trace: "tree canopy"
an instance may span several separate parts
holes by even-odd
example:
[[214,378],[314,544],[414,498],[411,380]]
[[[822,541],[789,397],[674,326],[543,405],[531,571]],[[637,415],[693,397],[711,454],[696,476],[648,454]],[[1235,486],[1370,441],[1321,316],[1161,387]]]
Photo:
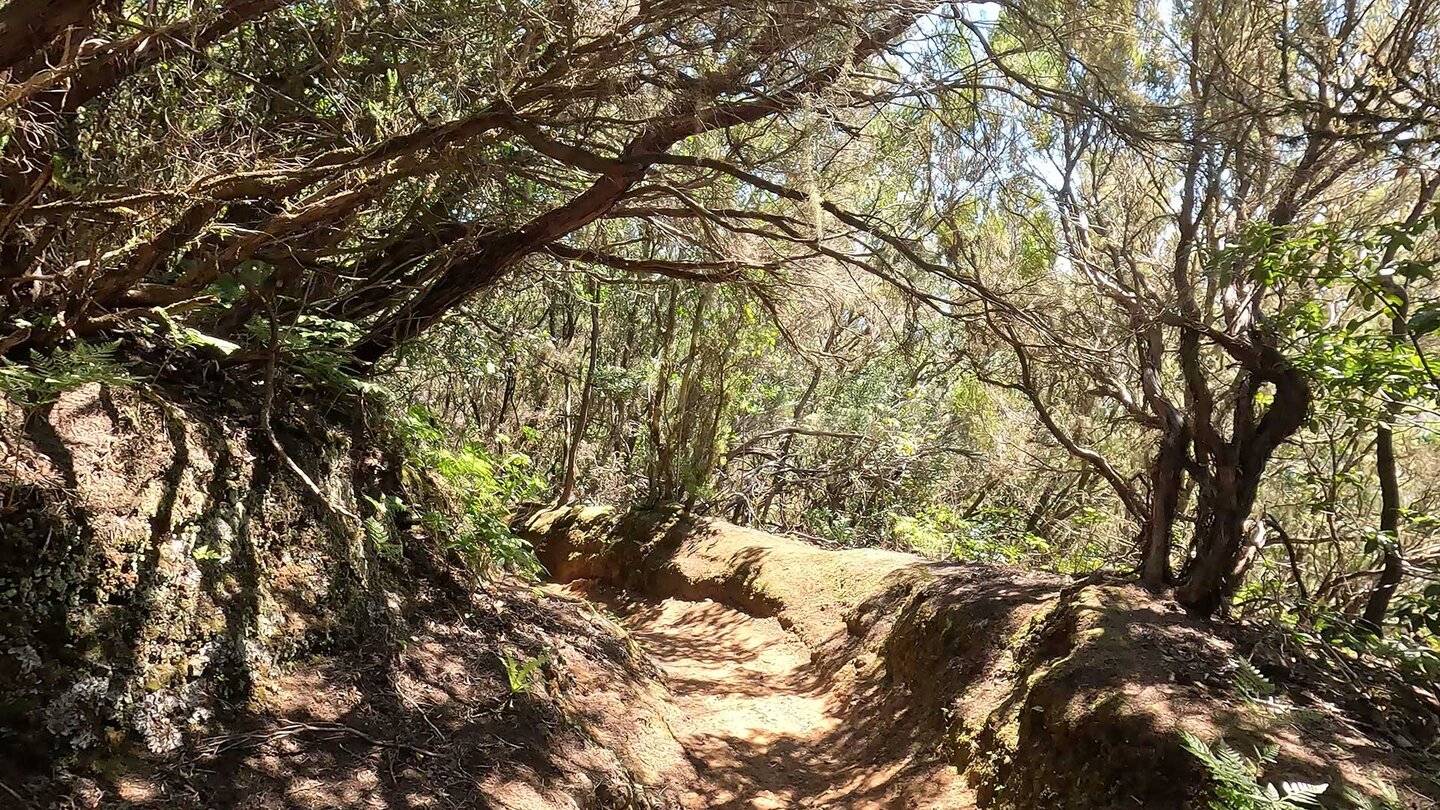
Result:
[[1217,0],[1179,3],[653,2],[126,2],[11,0],[0,17],[0,383],[28,391],[135,341],[180,346],[236,380],[323,378],[369,397],[384,389],[505,470],[531,469],[559,499],[670,500],[837,543],[894,544],[945,557],[1021,561],[1070,572],[1119,567],[1201,615],[1231,608],[1353,617],[1363,633],[1397,623],[1422,645],[1439,630],[1433,429],[1440,360],[1429,357],[1440,318],[1434,287],[1440,187],[1440,3]]

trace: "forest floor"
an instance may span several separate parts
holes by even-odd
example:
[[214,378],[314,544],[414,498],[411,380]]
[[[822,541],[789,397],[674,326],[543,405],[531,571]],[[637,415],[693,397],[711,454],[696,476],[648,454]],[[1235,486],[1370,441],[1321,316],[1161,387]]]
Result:
[[975,801],[957,773],[934,752],[919,751],[902,735],[888,735],[859,747],[841,737],[873,721],[874,706],[847,690],[837,689],[815,669],[812,649],[775,619],[755,617],[710,600],[660,599],[644,597],[589,580],[548,587],[553,594],[585,598],[613,613],[621,625],[660,668],[678,711],[670,727],[710,794],[706,807],[764,810],[771,808],[972,808]]

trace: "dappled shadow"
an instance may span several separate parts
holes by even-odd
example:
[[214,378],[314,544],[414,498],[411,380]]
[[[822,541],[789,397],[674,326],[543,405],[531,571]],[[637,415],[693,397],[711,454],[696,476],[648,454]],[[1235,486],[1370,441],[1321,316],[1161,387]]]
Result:
[[1065,796],[1085,796],[1094,806],[1127,806],[1141,798],[1151,807],[1187,806],[1199,800],[1209,777],[1196,758],[1181,746],[1182,729],[1212,742],[1221,737],[1244,752],[1277,745],[1277,761],[1266,767],[1261,782],[1306,781],[1329,784],[1336,800],[1344,787],[1374,794],[1378,778],[1411,791],[1421,807],[1431,802],[1417,797],[1434,789],[1424,784],[1418,770],[1395,772],[1396,759],[1379,750],[1374,740],[1315,726],[1299,726],[1286,698],[1248,700],[1235,683],[1237,653],[1210,623],[1190,617],[1174,603],[1156,598],[1136,586],[1094,577],[1066,586],[1052,606],[1025,633],[1015,652],[1013,687],[987,711],[982,723],[970,725],[973,756],[1000,749],[1009,758],[980,781],[979,797],[1041,804]]
[[[610,667],[613,682],[643,681],[642,669],[620,640],[602,635],[575,606],[552,610],[526,589],[500,588],[477,601],[418,543],[393,560],[363,536],[367,581],[355,582],[347,540],[328,531],[313,502],[291,481],[279,480],[268,451],[243,425],[203,420],[153,396],[88,386],[31,413],[0,400],[0,436],[9,458],[3,474],[3,547],[0,556],[0,806],[275,807],[396,806],[489,806],[475,787],[506,767],[543,786],[573,777],[567,751],[587,745],[544,684],[510,694],[498,653],[503,648],[523,660],[545,654],[553,637],[577,639],[589,658]],[[325,462],[298,439],[293,444],[311,470],[326,471]],[[369,467],[353,483],[357,493],[377,483]],[[534,637],[506,637],[517,627],[534,627]],[[286,661],[313,662],[288,675]]]
[[824,672],[809,650],[771,618],[756,618],[713,601],[651,600],[593,583],[578,583],[567,590],[584,594],[618,614],[635,639],[661,667],[667,684],[686,716],[676,731],[716,808],[791,807],[953,807],[958,781],[933,743],[934,722],[905,694],[876,677],[850,678],[838,689],[835,674]]
[[[249,524],[250,515],[263,514],[264,500],[271,487],[271,473],[267,465],[252,465],[246,478],[223,431],[213,426],[206,437],[213,464],[203,506],[195,522],[220,536],[207,537],[231,556],[222,565],[218,558],[200,562],[201,589],[219,608],[223,616],[224,656],[229,665],[230,675],[218,684],[216,698],[231,704],[242,704],[253,696],[254,674],[245,647],[255,639],[259,629],[260,603],[259,573],[261,565]],[[221,550],[202,545],[218,556]]]
[[[1416,770],[1394,772],[1395,757],[1360,735],[1308,725],[1298,734],[1294,712],[1244,702],[1235,687],[1236,652],[1210,625],[1123,581],[1098,575],[1078,580],[1005,567],[944,563],[817,549],[671,510],[596,519],[580,532],[542,533],[536,540],[557,543],[557,555],[578,555],[586,564],[561,573],[587,573],[645,596],[577,585],[621,614],[632,633],[666,672],[666,681],[689,716],[681,738],[719,807],[814,806],[932,806],[951,764],[969,768],[982,803],[1006,800],[1025,806],[1097,806],[1181,806],[1198,800],[1207,776],[1180,743],[1182,728],[1212,740],[1223,734],[1242,747],[1274,739],[1281,744],[1279,760],[1266,779],[1308,779],[1368,788],[1374,776],[1425,792]],[[755,644],[756,627],[781,622],[814,650],[780,668],[766,658],[772,648]],[[887,573],[881,578],[854,573],[871,563]],[[1344,759],[1315,754],[1327,747],[1348,752]],[[709,716],[732,714],[728,727]]]
[[[321,658],[289,673],[268,672],[260,698],[227,706],[221,721],[187,735],[183,748],[158,757],[130,745],[112,749],[91,776],[37,782],[35,775],[46,763],[11,762],[0,768],[7,786],[35,806],[117,806],[171,808],[497,807],[496,796],[519,795],[555,796],[554,807],[571,794],[598,810],[628,808],[633,786],[613,765],[604,766],[584,725],[584,704],[566,693],[577,668],[593,668],[590,680],[613,685],[616,706],[627,705],[654,674],[613,634],[605,632],[580,604],[536,595],[529,587],[494,584],[464,604],[448,600],[414,603],[397,627],[409,627],[402,644],[378,644],[338,657]],[[518,690],[511,691],[500,653],[522,662],[544,658],[545,664]]]
[[[154,756],[127,742],[107,748],[94,779],[72,780],[66,799],[162,807],[490,807],[507,794],[546,808],[574,799],[597,810],[639,807],[971,807],[953,765],[983,756],[982,799],[998,789],[1025,806],[1055,806],[1080,796],[1091,806],[1128,806],[1137,795],[1160,807],[1188,801],[1204,777],[1177,743],[1178,727],[1282,737],[1281,778],[1350,779],[1348,765],[1306,760],[1299,735],[1236,701],[1227,671],[1233,652],[1208,626],[1129,586],[1033,574],[1009,569],[828,552],[670,515],[632,532],[644,542],[618,545],[619,559],[596,562],[610,580],[669,600],[582,583],[569,586],[612,611],[631,635],[613,634],[590,604],[498,582],[462,588],[428,547],[380,548],[374,536],[288,535],[322,522],[306,499],[214,434],[203,444],[181,414],[158,434],[156,460],[126,472],[128,482],[155,482],[155,511],[132,541],[135,583],[170,581],[146,567],[169,559],[187,576],[197,561],[203,640],[227,658],[206,699],[217,719],[192,723],[180,750]],[[56,605],[39,703],[18,707],[32,741],[46,739],[45,703],[102,657],[121,684],[149,671],[155,638],[174,646],[156,612],[105,604],[137,589],[102,592],[97,575],[117,569],[105,546],[126,522],[85,525],[94,510],[68,517],[86,477],[48,416],[29,441],[55,470],[54,481],[6,498],[5,509],[32,512],[20,543],[0,556],[0,575],[23,579],[48,556],[77,554],[88,579],[71,587],[95,619],[75,629]],[[58,795],[31,778],[67,754],[61,746],[45,752],[8,739],[0,781],[39,806]],[[802,565],[817,554],[887,569],[848,593],[854,571]],[[1385,759],[1370,741],[1324,733],[1360,762]],[[353,458],[349,474],[357,492],[379,474]],[[661,671],[680,715],[668,715],[652,678]],[[357,568],[330,559],[359,549],[365,581],[350,582]],[[76,638],[102,638],[107,648],[63,651]],[[800,591],[823,593],[834,603],[804,605]],[[537,671],[512,687],[516,666],[533,662]],[[0,657],[0,677],[17,682],[12,659]],[[192,561],[190,548],[223,552],[222,558]],[[179,557],[144,553],[181,542]],[[208,477],[186,477],[204,455]],[[144,686],[146,694],[169,689],[168,681]],[[307,664],[286,672],[281,658]],[[121,411],[101,402],[116,425]],[[170,665],[170,678],[194,676]]]
[[[193,549],[217,542],[206,530],[229,453],[223,439],[197,458],[196,421],[169,403],[92,384],[27,413],[11,403],[0,403],[1,438],[14,455],[14,465],[3,471],[6,509],[18,518],[6,522],[4,546],[0,553],[0,613],[4,618],[5,647],[0,648],[0,688],[7,711],[0,716],[7,788],[43,796],[62,789],[63,769],[108,758],[129,759],[147,746],[163,750],[173,745],[189,714],[214,701],[206,686],[225,690],[247,682],[239,625],[255,626],[255,565],[241,553],[236,565],[240,585],[234,598],[222,598],[212,576],[221,566],[197,565]],[[224,614],[212,621],[204,614],[208,604],[220,604]],[[200,484],[211,474],[209,490]]]
[[[414,630],[403,645],[377,646],[280,677],[270,684],[265,705],[242,712],[220,733],[196,738],[184,753],[139,786],[154,806],[270,808],[401,807],[490,808],[495,798],[520,785],[538,795],[578,790],[589,793],[596,808],[622,808],[625,789],[610,773],[584,770],[576,755],[591,745],[563,698],[564,667],[558,661],[557,642],[569,652],[564,660],[603,668],[606,680],[618,685],[645,682],[641,666],[619,640],[602,632],[577,604],[536,595],[527,588],[494,584],[467,606],[448,601],[420,604],[404,619]],[[548,658],[524,688],[511,692],[500,653],[522,661]]]

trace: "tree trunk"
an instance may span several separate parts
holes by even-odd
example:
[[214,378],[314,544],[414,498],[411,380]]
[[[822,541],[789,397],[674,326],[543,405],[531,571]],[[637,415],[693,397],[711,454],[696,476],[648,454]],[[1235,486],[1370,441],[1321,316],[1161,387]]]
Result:
[[713,294],[713,288],[705,287],[700,292],[695,303],[689,327],[689,348],[681,367],[674,405],[676,419],[669,438],[670,446],[667,451],[671,459],[679,459],[683,468],[679,470],[671,469],[670,479],[662,482],[661,498],[668,500],[689,490],[692,470],[694,431],[697,419],[701,415],[696,411],[701,406],[696,389],[701,384],[697,370],[697,363],[703,350],[701,335],[705,315]]
[[558,501],[562,506],[571,500],[575,482],[578,450],[588,424],[592,403],[593,387],[598,355],[600,295],[598,281],[591,278],[590,331],[588,345],[588,363],[580,401],[579,409],[567,452],[566,466]]
[[1264,520],[1247,519],[1243,525],[1243,539],[1240,553],[1229,579],[1230,583],[1235,587],[1242,583],[1250,570],[1261,555],[1268,543],[1269,536]]
[[[426,330],[450,311],[495,282],[519,260],[542,249],[551,242],[600,218],[647,172],[650,164],[644,161],[621,162],[566,203],[534,218],[517,230],[487,238],[478,250],[448,265],[434,277],[428,288],[389,317],[377,323],[353,349],[353,371],[365,371],[399,345]],[[642,135],[625,153],[663,151],[688,133],[678,131],[673,139]]]
[[504,243],[490,246],[450,267],[438,276],[424,292],[372,328],[371,332],[353,348],[353,371],[362,371],[369,368],[402,342],[416,336],[439,320],[444,315],[482,289],[495,282],[521,254],[520,248],[509,239]]
[[[773,467],[775,472],[771,480],[771,484],[755,513],[755,518],[759,525],[766,525],[770,511],[775,500],[782,495],[786,487],[785,469],[789,461],[793,447],[795,433],[790,433],[783,438],[777,451]],[[821,377],[818,365],[813,371],[807,386],[792,412],[792,421],[797,424],[801,423],[809,411],[811,402]],[[829,351],[833,346],[833,332],[832,338],[825,343],[824,350]]]
[[1173,426],[1163,435],[1155,463],[1151,470],[1150,514],[1143,528],[1143,556],[1140,574],[1141,585],[1156,593],[1174,582],[1170,565],[1174,525],[1179,506],[1188,441],[1183,428]]
[[655,380],[655,389],[650,399],[647,420],[651,450],[648,471],[648,483],[649,495],[662,499],[667,496],[668,483],[671,479],[673,448],[667,436],[665,415],[670,391],[670,382],[674,369],[672,350],[675,339],[680,292],[678,287],[673,285],[668,288],[662,312],[657,313],[657,321],[662,324],[659,337],[656,342],[656,357],[658,370]]
[[15,0],[0,10],[0,69],[10,67],[28,58],[47,45],[66,28],[88,24],[95,8],[101,4],[97,0]]
[[[1197,520],[1193,559],[1176,594],[1176,599],[1192,613],[1208,617],[1226,605],[1239,586],[1244,573],[1239,565],[1245,542],[1245,522],[1250,516],[1266,466],[1278,446],[1302,426],[1310,407],[1310,388],[1304,376],[1256,330],[1246,346],[1229,347],[1252,366],[1248,377],[1241,386],[1232,439],[1217,446],[1208,446],[1205,453],[1208,470],[1197,494]],[[1258,422],[1254,417],[1254,402],[1263,382],[1274,385],[1274,399]]]
[[[1384,415],[1376,430],[1376,469],[1381,495],[1380,531],[1387,543],[1384,547],[1383,569],[1367,601],[1361,623],[1362,628],[1378,636],[1391,602],[1403,578],[1405,565],[1400,545],[1399,525],[1401,516],[1400,494],[1394,448],[1393,425],[1400,409],[1396,400],[1392,399],[1387,402]],[[1399,300],[1392,316],[1390,337],[1392,346],[1404,345],[1410,338],[1408,327],[1410,309],[1408,291],[1392,278],[1384,285]],[[1432,184],[1408,220],[1412,223],[1424,209],[1423,201],[1432,196],[1436,188]],[[1393,260],[1396,250],[1393,242],[1383,258],[1386,264]]]
[[1243,547],[1243,527],[1253,502],[1258,483],[1258,475],[1251,483],[1233,464],[1213,470],[1213,480],[1210,486],[1201,488],[1198,498],[1204,502],[1203,510],[1208,516],[1206,523],[1198,526],[1194,544],[1196,553],[1176,594],[1177,600],[1191,612],[1204,616],[1214,615],[1225,603],[1232,588],[1231,577]]
[[1369,632],[1379,634],[1391,601],[1403,578],[1404,562],[1399,545],[1400,497],[1391,426],[1382,423],[1376,431],[1376,466],[1380,485],[1381,499],[1380,530],[1388,542],[1384,551],[1384,567],[1367,601],[1361,624]]

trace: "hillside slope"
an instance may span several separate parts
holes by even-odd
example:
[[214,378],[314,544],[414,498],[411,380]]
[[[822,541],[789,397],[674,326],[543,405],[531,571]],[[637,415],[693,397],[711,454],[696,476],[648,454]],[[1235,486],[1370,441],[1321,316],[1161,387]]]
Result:
[[884,550],[832,550],[667,510],[624,515],[593,506],[543,511],[519,522],[557,584],[472,577],[415,524],[353,525],[333,512],[368,515],[366,504],[407,493],[394,456],[365,427],[301,409],[276,416],[276,437],[325,495],[318,498],[279,458],[255,419],[216,416],[243,408],[171,397],[154,388],[87,385],[37,409],[0,401],[0,807],[533,808],[1200,807],[1206,776],[1179,744],[1178,729],[1245,745],[1273,739],[1282,755],[1267,778],[1343,782],[1371,792],[1382,780],[1403,789],[1411,807],[1432,806],[1423,776],[1332,706],[1236,697],[1234,643],[1133,587],[986,567],[936,564]]
[[[631,808],[662,801],[669,778],[690,768],[666,726],[670,708],[653,668],[606,618],[503,578],[475,583],[414,527],[391,525],[383,534],[340,526],[275,455],[253,419],[215,416],[244,408],[201,403],[148,388],[89,385],[34,410],[0,398],[0,800],[0,807],[378,807]],[[393,461],[360,426],[349,430],[329,417],[297,412],[276,423],[277,436],[338,508],[364,515],[365,498],[402,493]],[[512,689],[506,664],[534,669]]]

